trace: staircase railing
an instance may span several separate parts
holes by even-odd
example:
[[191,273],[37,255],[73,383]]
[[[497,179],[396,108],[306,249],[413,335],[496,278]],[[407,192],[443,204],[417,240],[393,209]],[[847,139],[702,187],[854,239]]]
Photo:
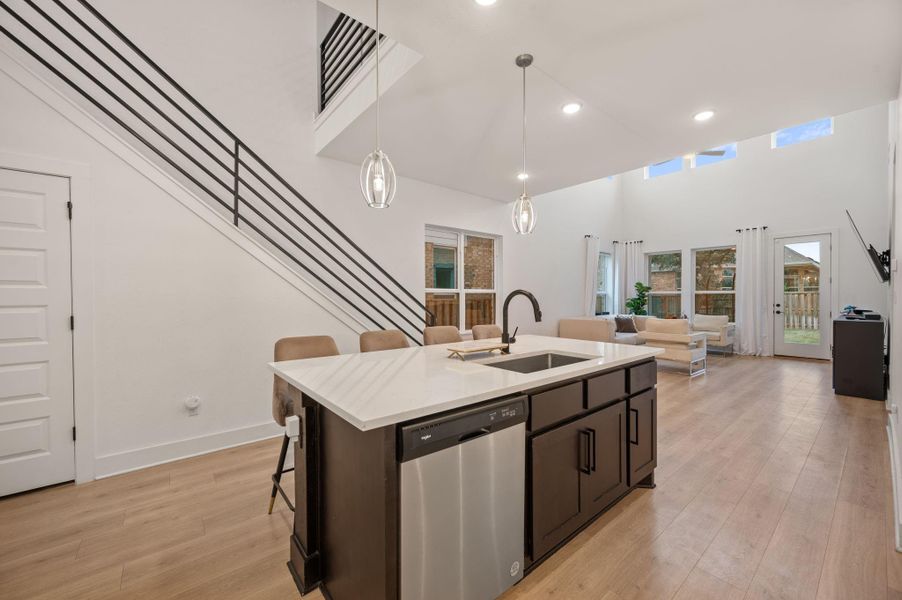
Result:
[[[376,34],[375,30],[341,12],[320,44],[320,110],[323,110],[348,79],[369,56],[376,47]],[[379,40],[383,39],[384,35],[380,34]]]
[[87,108],[108,118],[162,161],[160,165],[208,201],[212,207],[321,287],[328,297],[358,319],[381,329],[398,328],[417,344],[421,344],[423,326],[434,323],[435,315],[418,299],[174,79],[99,12],[85,0],[19,0],[13,9],[14,0],[0,0],[0,31],[87,102]]

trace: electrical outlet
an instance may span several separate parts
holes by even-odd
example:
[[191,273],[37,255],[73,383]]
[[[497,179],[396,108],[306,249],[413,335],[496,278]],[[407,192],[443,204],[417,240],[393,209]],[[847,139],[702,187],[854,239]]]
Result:
[[184,404],[189,416],[197,416],[201,404],[201,400],[199,396],[190,396],[184,400]]

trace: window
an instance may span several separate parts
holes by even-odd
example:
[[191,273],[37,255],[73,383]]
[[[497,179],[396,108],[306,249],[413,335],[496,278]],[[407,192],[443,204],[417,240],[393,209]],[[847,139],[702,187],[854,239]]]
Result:
[[495,323],[496,309],[496,287],[497,238],[491,236],[427,227],[425,239],[425,306],[436,315],[436,325],[450,325],[469,331],[473,325]]
[[682,315],[681,304],[681,283],[682,269],[680,252],[669,252],[665,253],[649,254],[647,258],[649,285],[652,289],[649,293],[648,314],[661,318],[678,318]]
[[696,314],[715,315],[728,315],[730,322],[735,322],[735,289],[736,267],[736,249],[734,245],[730,247],[714,248],[695,251],[695,290],[694,297]]
[[832,135],[834,131],[834,124],[832,116],[799,125],[779,130],[772,134],[772,148],[778,148],[826,136]]
[[600,315],[610,314],[612,309],[611,287],[612,287],[611,255],[602,251],[599,255],[597,279],[595,314]]
[[731,159],[736,158],[737,154],[737,144],[733,143],[713,148],[693,155],[693,168],[709,165]]
[[648,166],[645,169],[645,179],[648,179],[663,175],[674,173],[683,169],[683,156],[666,161]]

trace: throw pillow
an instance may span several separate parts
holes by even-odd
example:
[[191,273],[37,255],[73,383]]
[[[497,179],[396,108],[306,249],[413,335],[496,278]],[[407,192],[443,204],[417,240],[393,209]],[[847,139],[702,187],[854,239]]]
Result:
[[638,333],[634,320],[631,316],[616,316],[615,319],[617,333]]

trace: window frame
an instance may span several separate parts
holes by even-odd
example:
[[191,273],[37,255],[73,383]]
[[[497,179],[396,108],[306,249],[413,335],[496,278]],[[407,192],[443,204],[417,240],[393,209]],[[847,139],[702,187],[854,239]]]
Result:
[[[500,312],[501,294],[501,252],[502,236],[493,234],[426,224],[424,228],[424,237],[421,247],[424,251],[429,230],[446,234],[453,234],[457,236],[457,247],[455,281],[456,286],[452,288],[436,288],[424,287],[423,298],[426,304],[426,294],[458,294],[458,317],[459,329],[462,334],[468,334],[472,331],[466,328],[466,294],[495,294],[494,311],[494,320],[497,324]],[[465,245],[467,236],[493,239],[493,288],[465,288]]]
[[646,309],[647,315],[652,316],[651,309],[653,295],[660,297],[666,296],[679,298],[679,309],[680,315],[684,314],[682,300],[683,289],[682,285],[683,255],[683,250],[675,250],[671,251],[661,251],[649,252],[645,254],[645,270],[647,281],[647,285],[652,288],[651,273],[651,261],[652,257],[657,256],[674,254],[679,255],[680,259],[679,281],[680,281],[679,289],[674,291],[663,291],[656,292],[653,290],[648,291],[648,301]]
[[[604,283],[599,278],[595,293],[597,308],[599,296],[603,298],[603,303],[608,309],[607,314],[617,314],[611,312],[613,301],[613,295],[612,291],[613,285],[613,272],[612,255],[610,252],[600,251],[598,258],[600,267],[602,261],[607,261],[607,266],[605,279]],[[604,315],[604,310],[601,314],[596,311],[595,316]],[[602,289],[602,282],[604,285],[605,289]]]
[[693,248],[691,252],[692,258],[691,270],[692,278],[690,297],[691,301],[692,315],[701,314],[697,312],[696,294],[711,295],[723,295],[728,294],[734,297],[733,305],[734,309],[734,315],[731,323],[735,322],[736,292],[736,278],[738,274],[738,265],[732,266],[733,290],[697,290],[697,252],[714,250],[733,249],[735,255],[737,248],[735,244],[726,244],[724,245],[710,246],[697,248]]
[[[779,129],[771,133],[771,149],[773,150],[797,145],[801,143],[808,142],[827,137],[829,137],[835,134],[835,117],[832,116],[828,117],[824,117],[797,124]],[[810,124],[816,122],[826,120],[824,119],[829,119],[830,125],[829,133],[805,140],[799,140],[788,144],[780,145],[777,144],[777,137],[780,132]]]

